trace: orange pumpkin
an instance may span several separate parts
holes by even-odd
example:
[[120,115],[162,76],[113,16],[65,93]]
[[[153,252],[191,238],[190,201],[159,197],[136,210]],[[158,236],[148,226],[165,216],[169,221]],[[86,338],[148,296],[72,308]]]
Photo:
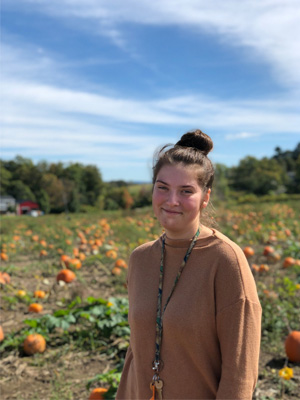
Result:
[[8,256],[5,252],[1,252],[1,260],[3,261],[7,261],[8,260]]
[[89,400],[104,400],[103,394],[107,392],[108,390],[109,389],[98,387],[100,388],[95,388],[91,393],[89,397]]
[[39,312],[43,311],[43,306],[41,304],[37,303],[33,303],[29,305],[28,311],[31,312],[39,313]]
[[62,254],[60,258],[61,262],[66,265],[70,258],[71,257],[65,254]]
[[121,275],[122,271],[121,268],[117,267],[114,267],[112,270],[112,274],[115,275]]
[[117,252],[114,250],[108,250],[106,253],[106,257],[114,259],[118,258],[117,257]]
[[293,362],[300,362],[300,331],[293,331],[291,332],[290,332],[285,341],[285,348],[286,354],[289,360]]
[[46,347],[46,342],[43,336],[39,334],[31,334],[27,336],[27,337],[24,341],[23,346],[24,352],[28,355],[32,355],[36,353],[42,353],[45,351]]
[[295,264],[295,259],[291,257],[287,257],[284,259],[283,266],[285,268],[287,268]]
[[253,248],[248,246],[244,248],[243,251],[247,259],[248,258],[249,258],[255,254],[253,253],[255,253]]
[[252,266],[251,266],[253,271],[254,271],[258,272],[260,268],[257,264],[252,264]]
[[40,257],[44,257],[48,255],[47,251],[44,249],[43,248],[40,252]]
[[75,258],[71,258],[66,262],[66,266],[69,268],[73,268],[80,269],[82,265],[81,261],[79,259]]
[[61,281],[60,280],[65,282],[68,283],[72,282],[76,277],[75,273],[72,271],[68,269],[62,269],[57,275],[56,280],[59,281]]
[[45,298],[46,294],[43,290],[36,290],[34,293],[34,297],[37,298]]
[[4,335],[3,329],[1,325],[0,326],[0,342],[2,342],[3,341],[5,336]]
[[7,284],[11,283],[10,282],[10,275],[8,273],[4,272],[0,272],[0,283],[4,285]]
[[123,268],[127,269],[128,267],[126,262],[124,261],[126,260],[121,259],[117,259],[115,263],[115,267]]
[[267,256],[268,255],[274,252],[274,248],[271,246],[265,246],[263,253],[263,255]]
[[269,266],[266,264],[261,264],[259,268],[259,272],[268,271],[269,271]]

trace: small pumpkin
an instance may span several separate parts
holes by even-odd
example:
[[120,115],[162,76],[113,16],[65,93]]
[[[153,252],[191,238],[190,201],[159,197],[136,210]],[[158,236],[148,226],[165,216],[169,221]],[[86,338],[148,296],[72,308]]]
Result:
[[252,267],[252,271],[260,272],[259,271],[260,267],[256,264],[252,264],[251,269]]
[[8,256],[5,252],[1,252],[1,260],[3,261],[7,261],[8,260]]
[[287,337],[285,341],[285,348],[286,354],[289,360],[293,362],[300,362],[300,331],[291,331]]
[[46,294],[45,291],[41,290],[36,290],[34,293],[34,297],[37,298],[45,298]]
[[32,355],[36,353],[42,353],[45,351],[46,347],[46,341],[42,335],[38,334],[29,334],[24,341],[23,346],[24,352],[28,355]]
[[271,246],[265,246],[264,248],[263,255],[267,256],[268,255],[272,253],[274,253],[274,248]]
[[75,278],[76,280],[76,276],[74,272],[68,269],[63,269],[58,273],[56,278],[57,282],[60,281],[60,280],[65,282],[68,283],[72,282]]
[[266,264],[261,264],[259,268],[259,272],[260,272],[267,271],[265,272],[269,271],[269,266]]
[[107,392],[108,390],[108,389],[100,387],[99,388],[95,388],[91,393],[89,397],[89,400],[104,400],[103,394]]
[[10,282],[10,275],[8,273],[4,272],[0,272],[0,283],[4,285],[7,284],[11,283]]
[[31,305],[30,303],[28,310],[29,312],[40,313],[42,310],[43,312],[43,306],[41,304],[37,303],[32,303]]
[[295,259],[291,257],[287,257],[284,259],[283,266],[285,268],[287,268],[295,264]]
[[117,267],[127,269],[128,267],[126,262],[124,261],[126,260],[121,259],[117,259],[115,263],[115,267]]
[[71,258],[66,262],[66,266],[69,268],[71,268],[80,269],[82,265],[81,261],[77,258]]
[[121,275],[122,271],[121,268],[117,267],[114,267],[111,272],[112,272],[113,275],[118,276],[116,275]]
[[0,324],[0,341],[1,343],[4,339],[5,338],[2,326]]
[[244,248],[243,251],[247,259],[248,258],[249,258],[255,254],[253,253],[255,253],[253,248],[249,246],[248,246]]
[[106,257],[114,259],[118,258],[117,257],[117,252],[114,250],[108,250],[106,253]]

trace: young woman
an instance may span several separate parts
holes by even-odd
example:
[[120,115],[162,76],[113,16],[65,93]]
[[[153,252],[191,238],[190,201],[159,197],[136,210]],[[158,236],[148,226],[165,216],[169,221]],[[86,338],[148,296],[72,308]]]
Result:
[[168,149],[164,147],[159,153],[153,169],[153,211],[166,232],[157,240],[140,246],[131,255],[128,273],[129,319],[131,330],[130,342],[116,399],[240,399],[251,399],[257,381],[261,322],[261,309],[254,280],[247,261],[242,251],[235,243],[218,231],[201,224],[201,212],[209,203],[214,174],[214,169],[207,155],[213,146],[211,138],[198,130],[184,135],[176,145]]

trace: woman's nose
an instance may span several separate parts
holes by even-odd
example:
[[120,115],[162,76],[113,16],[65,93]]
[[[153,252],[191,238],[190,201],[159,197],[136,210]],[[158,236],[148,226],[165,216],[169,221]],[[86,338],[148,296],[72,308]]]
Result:
[[179,200],[176,192],[170,191],[168,193],[167,203],[173,206],[179,204]]

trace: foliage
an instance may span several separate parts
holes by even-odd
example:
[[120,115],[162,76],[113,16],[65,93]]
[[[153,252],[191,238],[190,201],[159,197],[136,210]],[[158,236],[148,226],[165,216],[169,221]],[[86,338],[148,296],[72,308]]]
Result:
[[[37,201],[44,212],[60,212],[64,211],[77,212],[84,209],[107,210],[128,209],[142,207],[151,205],[152,189],[152,184],[130,185],[122,180],[103,183],[101,173],[95,165],[85,165],[78,163],[65,164],[61,162],[49,164],[43,160],[35,166],[30,159],[17,156],[13,161],[0,161],[1,175],[2,180],[0,192],[15,197],[17,201],[22,200],[30,200]],[[254,202],[262,196],[271,196],[270,201],[275,201],[274,196],[300,193],[300,142],[293,151],[282,151],[278,146],[275,150],[275,155],[270,158],[265,157],[260,160],[252,156],[248,156],[241,160],[238,165],[230,168],[220,164],[215,164],[215,179],[212,196],[214,203],[236,200],[241,203]],[[88,206],[93,208],[87,208],[82,206]]]
[[98,383],[102,386],[103,385],[107,385],[110,389],[105,393],[104,398],[107,399],[114,399],[120,382],[121,377],[121,373],[120,368],[115,368],[117,369],[110,370],[108,373],[98,374],[88,381],[86,386],[88,390],[89,388],[90,390],[91,385],[97,382]]
[[[112,298],[108,301],[101,298],[88,297],[84,303],[79,296],[64,309],[60,309],[50,314],[46,314],[38,318],[28,318],[23,321],[27,326],[18,331],[9,335],[0,346],[0,351],[7,351],[12,348],[21,346],[26,336],[30,333],[39,333],[49,340],[53,341],[56,336],[60,336],[60,341],[66,342],[75,341],[78,347],[89,348],[93,350],[101,348],[105,349],[112,354],[127,348],[128,344],[128,340],[130,332],[127,319],[128,313],[128,301],[123,298]],[[122,339],[116,348],[110,348],[109,346],[117,337]]]

